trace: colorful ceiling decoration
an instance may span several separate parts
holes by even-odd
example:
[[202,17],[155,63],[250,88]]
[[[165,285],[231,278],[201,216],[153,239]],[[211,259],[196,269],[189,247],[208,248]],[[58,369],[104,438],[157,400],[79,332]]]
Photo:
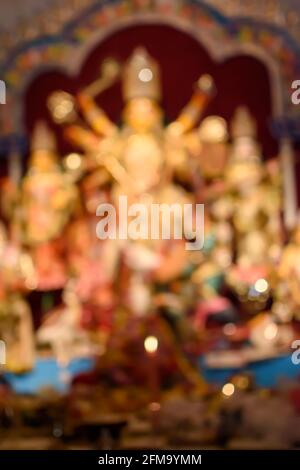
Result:
[[172,24],[188,31],[196,37],[220,60],[238,53],[248,53],[256,56],[265,62],[270,71],[274,86],[274,129],[277,135],[288,135],[296,137],[300,134],[300,108],[291,103],[291,83],[300,76],[300,30],[299,26],[300,10],[293,10],[293,2],[287,2],[290,6],[282,10],[278,0],[266,0],[263,10],[257,0],[242,2],[238,0],[229,0],[225,2],[218,0],[205,1],[199,0],[107,0],[100,1],[80,0],[66,0],[62,2],[50,2],[49,6],[40,12],[36,20],[28,19],[21,20],[13,36],[4,30],[0,31],[0,42],[5,45],[0,58],[0,78],[6,82],[8,89],[7,105],[0,108],[1,147],[9,148],[13,139],[14,143],[23,139],[21,95],[35,73],[49,67],[60,67],[72,71],[70,59],[75,53],[82,56],[90,44],[98,38],[123,25],[138,22],[155,22]]

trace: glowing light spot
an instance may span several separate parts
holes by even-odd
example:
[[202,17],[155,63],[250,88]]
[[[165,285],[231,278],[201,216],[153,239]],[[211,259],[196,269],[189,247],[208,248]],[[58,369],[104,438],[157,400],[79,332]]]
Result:
[[228,383],[223,386],[222,391],[223,395],[229,397],[233,395],[235,391],[235,387],[232,383]]
[[273,340],[277,335],[278,331],[278,328],[276,324],[274,323],[270,323],[272,324],[267,325],[264,331],[264,335],[265,339],[269,340]]
[[72,170],[76,170],[80,168],[81,164],[81,157],[79,154],[75,153],[70,153],[66,158],[66,165],[68,169]]
[[148,336],[145,340],[144,342],[144,346],[145,350],[149,353],[154,353],[157,351],[158,347],[158,340],[156,337],[152,336]]
[[254,287],[257,292],[262,293],[266,292],[268,290],[269,286],[268,282],[265,279],[261,278],[256,281]]
[[143,82],[149,82],[151,81],[153,77],[153,73],[152,72],[149,68],[144,68],[142,69],[141,69],[138,75],[139,79]]

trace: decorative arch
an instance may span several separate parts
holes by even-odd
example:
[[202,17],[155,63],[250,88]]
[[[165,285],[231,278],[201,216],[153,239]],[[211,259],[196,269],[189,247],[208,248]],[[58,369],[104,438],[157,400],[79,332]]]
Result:
[[[22,148],[26,139],[23,128],[21,103],[24,92],[34,76],[42,71],[54,67],[70,74],[76,73],[75,64],[81,64],[88,53],[100,40],[113,32],[130,24],[147,24],[152,23],[169,24],[190,34],[202,44],[216,61],[220,62],[240,54],[246,54],[257,58],[265,64],[269,72],[272,90],[274,129],[278,136],[286,135],[296,137],[300,134],[300,110],[291,103],[291,82],[300,74],[300,49],[298,43],[289,32],[277,25],[273,25],[262,20],[256,21],[251,18],[229,18],[218,9],[201,0],[155,0],[149,1],[105,0],[94,2],[77,13],[54,34],[48,34],[14,45],[0,64],[0,77],[6,82],[8,90],[6,106],[0,107],[0,116],[1,134],[0,147],[9,150],[12,146]],[[43,25],[47,32],[47,22]],[[85,4],[85,0],[78,4]]]

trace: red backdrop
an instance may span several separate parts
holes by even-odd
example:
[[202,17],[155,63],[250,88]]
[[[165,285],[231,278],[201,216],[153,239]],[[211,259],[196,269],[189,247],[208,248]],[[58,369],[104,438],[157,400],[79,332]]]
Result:
[[[206,111],[206,114],[219,114],[229,121],[237,106],[242,104],[248,106],[257,121],[258,129],[258,136],[263,145],[263,151],[266,158],[277,154],[277,145],[270,133],[269,126],[271,115],[270,83],[267,70],[261,62],[249,56],[239,56],[218,64],[213,61],[206,50],[191,36],[172,27],[164,25],[140,25],[125,28],[109,36],[102,42],[89,54],[77,76],[72,78],[67,75],[55,70],[40,75],[32,82],[27,91],[25,98],[24,116],[26,127],[30,133],[37,119],[46,119],[51,122],[46,107],[47,96],[54,90],[61,89],[74,93],[83,86],[87,85],[97,77],[101,63],[107,56],[112,56],[123,61],[130,55],[135,47],[141,45],[145,46],[149,52],[159,63],[161,67],[163,94],[163,104],[166,114],[167,120],[174,119],[181,109],[190,98],[194,83],[201,74],[210,73],[214,77],[218,92]],[[101,95],[97,101],[114,121],[119,121],[122,107],[122,98],[119,82]],[[58,137],[60,151],[65,152],[69,150],[68,146],[62,141],[60,128],[55,128]]]

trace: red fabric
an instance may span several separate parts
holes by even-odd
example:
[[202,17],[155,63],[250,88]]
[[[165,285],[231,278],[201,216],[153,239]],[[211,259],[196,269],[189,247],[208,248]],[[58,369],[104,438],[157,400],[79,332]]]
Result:
[[290,395],[290,399],[292,403],[297,414],[300,414],[300,389],[298,388],[291,390]]

